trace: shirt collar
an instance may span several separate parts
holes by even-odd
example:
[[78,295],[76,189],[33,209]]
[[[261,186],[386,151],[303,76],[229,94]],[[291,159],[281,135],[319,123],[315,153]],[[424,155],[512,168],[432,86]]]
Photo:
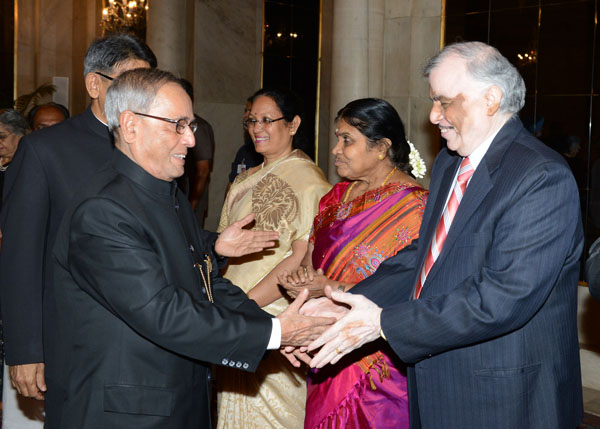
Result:
[[487,152],[491,144],[498,133],[502,127],[501,127],[492,134],[469,155],[469,160],[474,170],[476,170],[479,164]]

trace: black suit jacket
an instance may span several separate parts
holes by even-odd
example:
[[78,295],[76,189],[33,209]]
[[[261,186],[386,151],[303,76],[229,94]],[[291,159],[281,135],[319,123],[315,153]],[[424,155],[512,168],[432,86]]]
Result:
[[[0,225],[3,234],[2,247],[0,254],[0,293],[3,321],[6,363],[10,365],[46,362],[46,377],[51,378],[55,369],[52,359],[53,353],[56,313],[51,299],[46,299],[51,290],[52,280],[52,252],[57,230],[67,206],[77,189],[86,184],[90,177],[111,159],[114,147],[107,127],[99,121],[89,107],[85,112],[54,126],[34,132],[22,139],[6,176],[4,188],[4,201],[0,215]],[[46,394],[47,405],[53,400],[53,393],[50,389]],[[205,233],[207,240],[217,238],[215,233]]]
[[[49,428],[209,428],[209,362],[251,371],[255,370],[266,349],[272,327],[271,316],[263,311],[238,288],[220,276],[211,249],[213,244],[203,239],[191,208],[182,192],[177,193],[175,184],[156,179],[116,149],[112,165],[95,175],[71,204],[65,216],[56,240],[54,296],[58,310],[57,371],[47,387],[62,395],[61,410],[52,410],[53,420],[48,422]],[[214,268],[210,273],[214,303],[209,302],[202,278],[194,264],[207,256],[212,258]]]
[[15,156],[15,162],[7,172],[4,201],[0,217],[3,235],[2,250],[0,254],[0,287],[4,332],[6,361],[9,365],[44,362],[44,339],[47,346],[51,345],[51,330],[44,330],[44,319],[51,322],[55,318],[54,309],[44,304],[42,298],[51,279],[51,251],[56,232],[66,207],[75,192],[96,170],[110,159],[113,148],[108,130],[93,114],[89,107],[84,113],[52,127],[35,132],[23,138]]
[[461,158],[446,150],[440,152],[433,167],[430,194],[417,243],[384,262],[374,274],[352,290],[356,293],[362,293],[382,306],[381,328],[398,356],[414,366],[409,369],[411,427],[438,428],[557,428],[576,427],[582,417],[582,399],[577,324],[577,285],[583,240],[577,186],[569,168],[561,157],[529,134],[518,119],[511,119],[498,133],[472,177],[447,236],[442,252],[430,271],[419,300],[409,301]]

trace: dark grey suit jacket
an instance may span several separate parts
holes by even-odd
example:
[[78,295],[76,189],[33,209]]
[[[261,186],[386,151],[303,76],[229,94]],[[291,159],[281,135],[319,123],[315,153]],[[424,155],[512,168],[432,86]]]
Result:
[[[94,176],[69,206],[56,239],[54,297],[56,301],[59,338],[55,346],[58,371],[49,388],[62,396],[60,410],[53,410],[50,428],[209,428],[209,362],[254,372],[265,351],[272,328],[271,316],[263,311],[238,288],[220,276],[212,251],[212,243],[203,239],[191,208],[182,192],[178,192],[175,184],[156,179],[116,149],[112,164]],[[203,260],[206,254],[211,256],[214,267],[210,273],[214,303],[209,302],[202,278],[194,262]]]
[[417,243],[384,262],[375,273],[352,290],[356,293],[362,293],[382,306],[381,324],[388,341],[401,359],[415,366],[409,368],[411,428],[575,428],[582,418],[582,397],[577,325],[577,285],[583,240],[577,186],[569,168],[561,157],[529,134],[518,119],[511,119],[498,133],[473,176],[450,229],[441,254],[429,273],[419,300],[409,301],[461,158],[443,149],[434,164],[429,198]]
[[52,264],[51,250],[54,243],[55,235],[67,204],[77,189],[97,170],[110,159],[113,148],[108,130],[93,114],[89,107],[84,113],[54,126],[32,133],[22,139],[6,179],[4,201],[0,217],[3,235],[2,250],[0,254],[0,287],[6,358],[6,363],[10,365],[45,362],[44,341],[49,348],[52,343],[52,329],[45,328],[45,323],[55,319],[54,309],[43,303],[43,294],[47,292],[47,286],[52,280],[51,268]]

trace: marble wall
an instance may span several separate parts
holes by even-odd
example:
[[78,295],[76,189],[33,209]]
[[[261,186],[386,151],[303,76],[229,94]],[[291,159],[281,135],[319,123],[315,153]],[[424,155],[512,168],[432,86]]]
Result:
[[[330,150],[334,142],[332,122],[336,112],[347,102],[358,97],[372,96],[385,98],[397,108],[404,121],[409,138],[419,149],[430,168],[439,147],[439,132],[427,121],[430,105],[427,82],[420,74],[424,60],[439,50],[440,44],[441,2],[437,0],[322,0],[322,6],[318,143],[318,162],[332,182],[338,180],[331,165]],[[216,146],[214,163],[210,186],[210,203],[206,226],[210,229],[217,226],[228,171],[235,151],[242,141],[242,130],[238,126],[246,97],[260,86],[262,19],[262,1],[245,2],[239,0],[225,3],[216,1],[197,1],[195,5],[194,45],[194,81],[196,88],[196,111],[211,123],[215,131]],[[427,177],[421,181],[427,186],[429,181]]]
[[[336,112],[349,101],[362,97],[379,97],[388,100],[398,111],[405,124],[407,136],[421,152],[429,168],[439,149],[439,133],[428,121],[430,105],[427,82],[421,75],[422,65],[426,59],[440,50],[441,0],[334,0],[323,2],[322,59],[322,69],[328,73],[322,73],[321,94],[321,109],[328,103],[328,122],[320,124],[319,160],[332,183],[339,180],[328,153],[335,144],[332,127]],[[429,182],[429,176],[421,180],[426,187]],[[327,98],[323,96],[329,82]]]
[[431,105],[427,80],[421,76],[422,67],[427,58],[439,51],[440,47],[441,13],[441,2],[437,0],[386,0],[385,40],[384,42],[385,58],[384,87],[383,97],[397,109],[406,127],[407,136],[419,150],[428,167],[428,176],[420,181],[427,186],[429,182],[429,171],[439,150],[439,132],[429,121],[429,112]]
[[209,187],[209,206],[205,226],[208,230],[215,230],[219,220],[232,161],[238,148],[243,144],[243,132],[241,124],[241,117],[248,97],[261,87],[261,66],[263,6],[262,0],[232,0],[225,2],[214,0],[197,0],[195,4],[194,47],[194,62],[195,112],[210,122],[215,132],[215,148],[213,164]]
[[16,5],[18,15],[16,35],[17,44],[16,61],[16,87],[17,95],[28,93],[43,84],[52,82],[54,76],[67,77],[69,81],[69,108],[73,114],[80,113],[87,104],[87,97],[83,81],[83,59],[88,46],[99,34],[99,12],[101,5],[101,0],[82,2],[74,0],[17,0]]

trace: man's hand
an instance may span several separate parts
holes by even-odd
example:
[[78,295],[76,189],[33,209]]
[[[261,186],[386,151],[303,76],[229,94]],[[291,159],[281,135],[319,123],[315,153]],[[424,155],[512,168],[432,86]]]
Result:
[[[299,311],[300,314],[308,316],[329,317],[339,320],[349,311],[349,308],[344,305],[340,305],[335,303],[327,297],[321,297],[323,298],[311,299],[302,305]],[[290,346],[281,347],[281,352],[290,362],[294,367],[300,367],[302,362],[303,362],[309,365],[312,358],[312,356],[307,353],[307,346],[296,347]]]
[[11,382],[20,395],[40,400],[44,400],[44,393],[47,389],[44,376],[44,363],[33,363],[29,364],[9,366],[9,370]]
[[344,315],[350,311],[350,307],[343,304],[335,303],[330,298],[322,297],[321,298],[311,299],[306,302],[300,309],[300,314],[308,316],[333,317],[336,321],[341,319]]
[[309,344],[308,353],[322,347],[309,365],[314,368],[320,368],[329,363],[335,364],[345,355],[366,343],[379,339],[381,330],[380,323],[381,308],[363,296],[350,294],[337,291],[333,292],[330,287],[326,287],[325,292],[328,297],[337,302],[348,304],[352,309],[316,340]]
[[215,250],[219,255],[227,257],[237,257],[261,251],[266,248],[274,246],[280,234],[276,231],[257,231],[244,229],[245,226],[253,221],[255,215],[252,213],[242,219],[232,224],[223,231],[219,236],[215,244]]
[[300,314],[299,310],[306,300],[308,295],[308,291],[303,289],[294,302],[292,302],[284,312],[276,317],[280,320],[282,333],[281,346],[305,346],[318,337],[331,325],[335,322],[335,318],[325,317],[313,317]]

